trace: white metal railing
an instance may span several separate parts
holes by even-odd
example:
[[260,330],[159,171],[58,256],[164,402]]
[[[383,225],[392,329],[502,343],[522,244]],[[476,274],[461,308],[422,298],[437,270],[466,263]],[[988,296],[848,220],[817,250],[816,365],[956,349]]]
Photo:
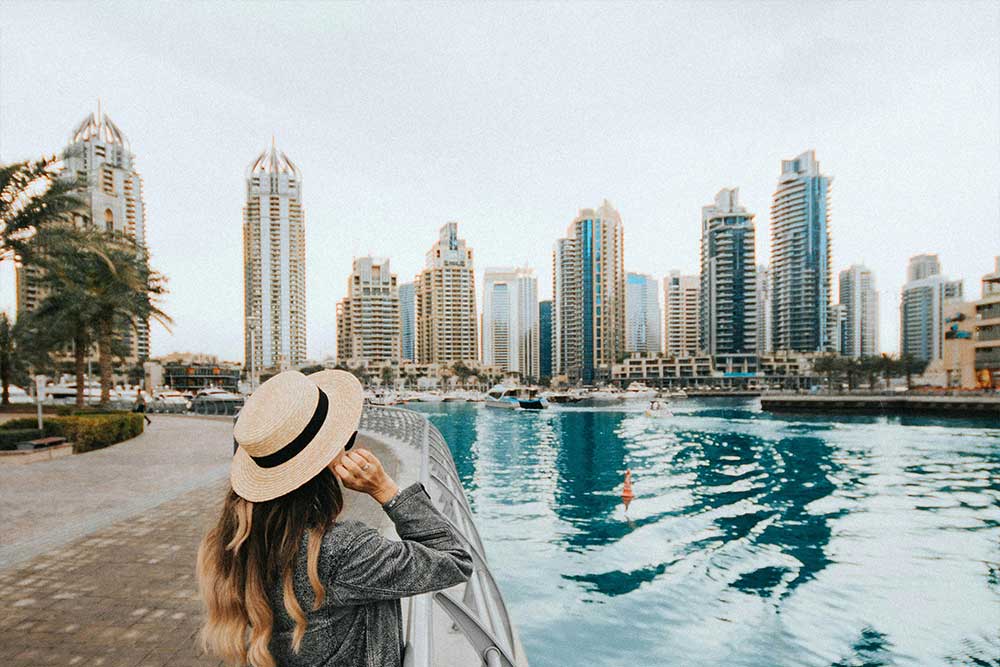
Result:
[[367,406],[363,413],[360,430],[384,434],[412,446],[420,452],[420,479],[438,508],[450,523],[472,557],[473,570],[460,598],[450,592],[442,591],[414,596],[407,599],[408,614],[403,663],[405,667],[428,667],[447,664],[435,654],[433,605],[437,604],[452,620],[455,628],[460,631],[486,667],[526,667],[527,660],[520,650],[511,621],[501,593],[486,562],[483,546],[448,446],[440,433],[425,416],[412,411],[398,408]]

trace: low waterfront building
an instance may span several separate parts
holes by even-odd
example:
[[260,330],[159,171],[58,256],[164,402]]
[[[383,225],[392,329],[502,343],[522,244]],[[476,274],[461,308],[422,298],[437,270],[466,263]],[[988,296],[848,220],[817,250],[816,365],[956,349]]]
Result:
[[679,357],[693,357],[698,355],[700,280],[699,275],[682,275],[678,270],[673,270],[663,279],[664,305],[665,351],[668,356]]
[[814,375],[813,367],[816,360],[824,355],[824,353],[805,353],[790,351],[780,351],[761,356],[758,361],[761,374],[766,377],[776,378],[787,377],[810,377]]
[[707,381],[713,377],[714,370],[711,356],[676,357],[651,354],[633,353],[626,357],[623,362],[612,367],[612,381],[625,385],[633,381],[639,381],[651,386],[691,385],[698,381]]
[[201,389],[209,387],[216,387],[238,394],[242,365],[218,361],[206,363],[202,361],[196,362],[188,360],[172,360],[170,361],[161,361],[163,384],[181,392],[190,392],[195,393]]
[[661,319],[657,281],[652,275],[628,272],[626,276],[626,352],[635,352],[657,354],[662,351],[661,336]]
[[354,258],[352,272],[349,276],[346,295],[337,305],[336,314],[337,336],[337,360],[342,363],[399,361],[401,356],[400,308],[397,276],[391,273],[389,259],[369,257]]
[[944,376],[943,381],[944,386],[956,388],[971,389],[977,386],[974,339],[976,318],[976,304],[972,302],[952,302],[945,310],[941,365]]
[[975,303],[975,366],[980,386],[995,388],[1000,387],[1000,257],[996,257],[994,271],[983,276],[981,298]]

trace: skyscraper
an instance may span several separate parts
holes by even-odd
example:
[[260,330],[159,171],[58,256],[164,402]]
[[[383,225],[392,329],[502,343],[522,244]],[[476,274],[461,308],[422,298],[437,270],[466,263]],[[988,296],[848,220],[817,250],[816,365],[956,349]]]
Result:
[[709,355],[757,354],[756,342],[757,324],[755,238],[754,215],[738,204],[738,188],[719,190],[713,204],[702,208],[700,301],[700,325],[699,348]]
[[828,316],[831,303],[831,262],[829,220],[829,193],[831,178],[821,173],[814,152],[810,150],[791,160],[783,160],[777,188],[773,196],[771,211],[771,252],[773,332],[773,346],[776,351],[825,351],[830,349]]
[[246,368],[259,372],[264,368],[286,369],[298,366],[306,360],[305,228],[301,196],[301,173],[285,154],[277,149],[272,141],[271,147],[261,153],[246,172],[246,203],[243,213],[244,281],[244,323]]
[[[135,158],[127,138],[114,122],[99,110],[87,116],[74,131],[63,154],[64,176],[77,178],[85,187],[84,196],[87,219],[79,218],[78,225],[90,225],[109,232],[118,232],[132,239],[142,248],[146,248],[146,226],[142,179],[135,167]],[[17,313],[28,312],[37,307],[45,296],[43,286],[39,284],[41,273],[37,266],[17,268]],[[118,335],[128,351],[125,362],[133,364],[149,358],[149,322],[139,322],[135,329],[125,328]]]
[[869,269],[861,265],[854,265],[839,273],[839,302],[845,309],[844,333],[839,352],[845,355],[855,357],[876,355],[879,351],[878,300],[874,276]]
[[662,351],[661,330],[661,312],[659,301],[658,281],[650,275],[635,273],[626,273],[626,339],[625,343],[627,352],[653,353],[658,354]]
[[772,288],[771,273],[767,265],[758,265],[756,281],[756,296],[757,306],[756,310],[757,320],[757,352],[759,356],[773,352],[773,333],[772,320],[773,316],[772,301]]
[[698,345],[700,306],[700,275],[681,275],[679,271],[673,270],[663,279],[664,297],[665,351],[670,357],[681,358],[697,356],[699,351]]
[[337,360],[344,363],[355,362],[380,363],[390,361],[399,361],[401,356],[400,303],[396,274],[391,273],[389,260],[385,258],[361,257],[354,260],[352,273],[349,277],[346,296],[337,304]]
[[426,254],[425,267],[418,276],[415,285],[416,317],[416,361],[423,364],[430,363],[448,364],[456,361],[471,362],[478,360],[478,346],[473,251],[457,235],[457,222],[449,222],[440,228],[438,240]]
[[907,272],[908,281],[903,285],[900,306],[900,353],[926,361],[930,361],[942,358],[943,344],[944,308],[947,303],[961,300],[963,296],[962,280],[953,281],[940,274],[941,268],[936,255],[919,255],[911,258]]
[[625,353],[625,279],[623,249],[623,226],[619,214],[606,199],[597,210],[583,208],[568,227],[566,238],[557,240],[553,255],[553,333],[555,340],[553,351],[553,373],[566,375],[571,382],[591,383],[610,376],[611,366]]
[[401,352],[402,360],[415,361],[415,284],[411,282],[399,285],[400,316],[401,324],[401,339],[402,345]]
[[552,307],[553,303],[551,300],[539,301],[539,378],[551,378],[552,374]]
[[531,268],[490,268],[485,271],[484,277],[481,330],[483,363],[488,366],[496,366],[506,371],[519,373],[526,379],[536,379],[539,375],[539,331],[537,289],[537,280]]

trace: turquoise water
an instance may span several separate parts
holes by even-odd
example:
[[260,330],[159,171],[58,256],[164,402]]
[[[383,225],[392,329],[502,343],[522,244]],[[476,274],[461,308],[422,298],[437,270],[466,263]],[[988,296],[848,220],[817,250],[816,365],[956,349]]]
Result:
[[[673,418],[646,418],[641,406],[616,412],[553,408],[537,413],[491,409],[479,404],[410,405],[428,415],[449,442],[492,565],[533,667],[702,665],[751,666],[1000,665],[1000,424],[988,422],[862,417],[838,419],[779,417],[759,412],[759,401],[686,401],[672,403]],[[625,468],[632,468],[636,498],[626,512],[620,497]]]

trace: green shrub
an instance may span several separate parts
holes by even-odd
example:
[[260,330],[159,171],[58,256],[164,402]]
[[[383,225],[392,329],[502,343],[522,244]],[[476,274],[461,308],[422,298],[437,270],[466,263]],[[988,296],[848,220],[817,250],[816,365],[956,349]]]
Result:
[[[144,422],[142,413],[112,412],[77,414],[62,416],[48,417],[43,420],[43,431],[39,432],[36,427],[38,421],[34,418],[13,419],[0,424],[0,442],[9,441],[15,443],[40,437],[61,436],[74,443],[74,453],[81,453],[98,449],[135,437],[143,432]],[[30,430],[36,435],[29,437],[18,436],[14,441],[9,433],[19,433]]]
[[[0,424],[0,434],[8,430],[19,430],[30,429],[37,430],[37,417],[27,417],[8,420]],[[61,428],[57,421],[52,416],[43,418],[43,425],[44,437],[61,436],[62,434]]]
[[17,443],[38,439],[43,436],[44,432],[35,428],[17,428],[15,429],[5,428],[0,431],[0,451],[8,451],[17,449]]

